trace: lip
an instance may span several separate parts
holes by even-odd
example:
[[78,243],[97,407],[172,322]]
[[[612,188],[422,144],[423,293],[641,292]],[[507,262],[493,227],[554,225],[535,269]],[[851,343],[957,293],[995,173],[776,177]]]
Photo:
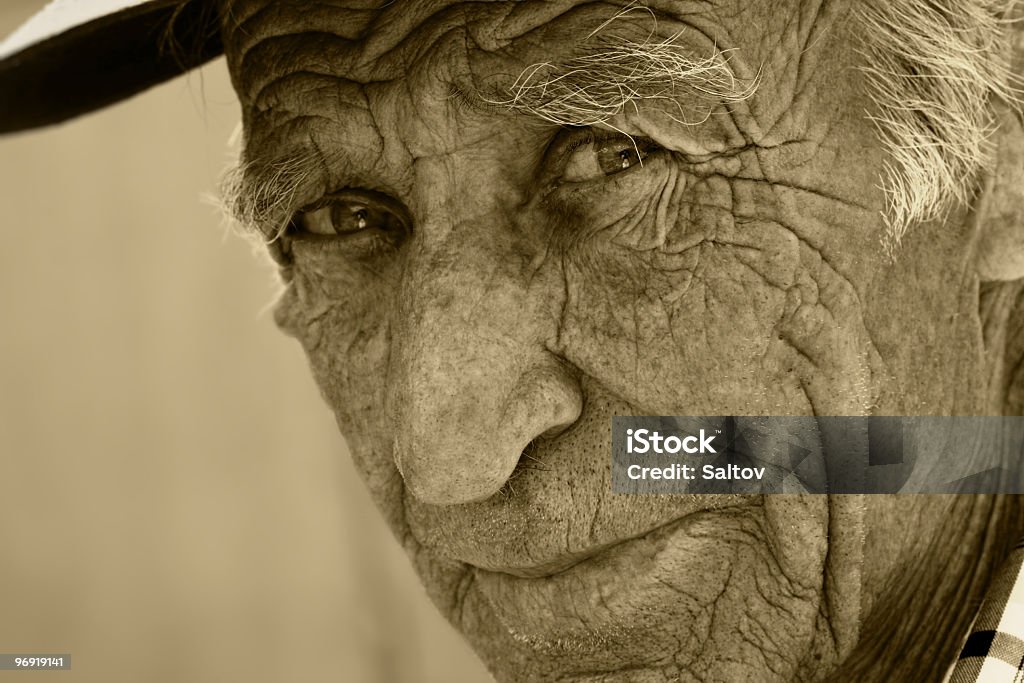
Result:
[[665,652],[672,648],[684,651],[703,643],[699,628],[684,635],[685,644],[680,645],[679,625],[699,621],[699,612],[723,595],[736,564],[732,543],[724,543],[719,531],[749,536],[750,523],[762,528],[765,509],[763,496],[749,496],[746,504],[699,510],[665,522],[643,533],[562,561],[556,566],[518,568],[513,572],[473,568],[464,600],[491,615],[505,633],[534,657],[550,661],[552,666],[572,666],[573,661],[586,661],[585,673],[619,668],[625,655],[635,668],[663,663]]
[[662,536],[669,536],[697,521],[728,509],[761,507],[762,496],[745,495],[743,496],[730,496],[727,504],[709,507],[703,506],[628,536],[609,542],[593,546],[582,551],[564,554],[556,558],[526,566],[514,566],[492,567],[471,565],[477,574],[503,575],[516,579],[542,579],[555,577],[569,572],[608,553],[629,553],[630,546]]

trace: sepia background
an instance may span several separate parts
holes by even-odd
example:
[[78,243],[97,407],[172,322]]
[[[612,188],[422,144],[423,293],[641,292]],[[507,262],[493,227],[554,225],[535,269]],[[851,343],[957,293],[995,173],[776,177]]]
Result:
[[[299,346],[275,330],[268,308],[278,289],[273,271],[258,249],[222,226],[217,210],[200,198],[215,189],[239,115],[222,59],[207,67],[106,111],[48,130],[0,139],[0,558],[0,653],[71,653],[71,672],[0,672],[0,681],[177,681],[458,683],[490,680],[458,635],[435,613],[356,475],[329,411],[319,397]],[[4,0],[0,5],[0,33],[6,35],[44,2]]]

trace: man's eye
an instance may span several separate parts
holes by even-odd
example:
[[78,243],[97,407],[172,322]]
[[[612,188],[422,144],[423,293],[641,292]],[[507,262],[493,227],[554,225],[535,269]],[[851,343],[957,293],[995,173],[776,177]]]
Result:
[[377,192],[365,190],[345,190],[326,197],[314,206],[299,213],[292,221],[292,232],[297,235],[338,236],[345,237],[372,230],[398,237],[408,232],[409,220],[404,208],[393,199]]
[[633,138],[623,135],[618,135],[606,139],[583,138],[570,146],[560,179],[566,182],[582,182],[620,173],[643,163],[651,153],[661,148],[652,141],[644,138]]

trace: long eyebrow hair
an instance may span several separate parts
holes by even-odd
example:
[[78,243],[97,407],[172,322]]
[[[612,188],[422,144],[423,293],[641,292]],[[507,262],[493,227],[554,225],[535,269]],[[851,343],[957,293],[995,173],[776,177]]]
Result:
[[325,161],[316,151],[301,151],[275,157],[266,158],[251,154],[247,148],[238,161],[226,170],[221,180],[219,204],[224,215],[247,231],[260,237],[267,242],[273,242],[284,234],[294,213],[301,208],[303,190],[310,185],[312,180],[323,175]]
[[[659,103],[671,119],[683,125],[696,125],[705,121],[718,105],[739,102],[752,97],[762,76],[760,70],[746,78],[738,77],[729,63],[732,49],[720,50],[716,43],[706,55],[695,55],[692,50],[678,42],[683,30],[665,38],[655,38],[658,16],[650,9],[634,1],[597,27],[581,43],[580,54],[559,62],[539,62],[526,67],[503,95],[480,96],[486,103],[505,107],[511,111],[527,114],[556,125],[569,126],[587,126],[605,124],[631,106],[637,110],[639,103]],[[685,111],[681,101],[702,108],[702,112]],[[648,15],[630,18],[636,13]]]

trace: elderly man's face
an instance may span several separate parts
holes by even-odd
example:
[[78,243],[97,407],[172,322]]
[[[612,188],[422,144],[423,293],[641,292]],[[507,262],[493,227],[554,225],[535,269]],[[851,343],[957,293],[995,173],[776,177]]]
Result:
[[[225,11],[228,59],[244,107],[248,159],[267,184],[260,190],[297,217],[273,246],[288,285],[276,313],[281,326],[300,340],[367,484],[438,605],[502,680],[786,680],[821,676],[854,650],[863,623],[886,620],[889,596],[930,588],[932,574],[905,568],[940,556],[939,523],[957,530],[975,511],[976,503],[946,499],[767,496],[615,496],[609,489],[610,418],[614,415],[950,414],[977,410],[977,300],[964,295],[968,261],[961,225],[921,226],[904,247],[911,256],[892,268],[883,256],[879,172],[885,157],[872,127],[843,2],[660,2],[616,16],[623,6],[606,2],[396,2],[380,13],[355,2],[301,3],[236,0]],[[558,81],[588,76],[571,61],[585,47],[611,44],[650,45],[671,41],[672,51],[713,66],[711,80],[681,74],[675,88],[642,90],[614,115]]]

